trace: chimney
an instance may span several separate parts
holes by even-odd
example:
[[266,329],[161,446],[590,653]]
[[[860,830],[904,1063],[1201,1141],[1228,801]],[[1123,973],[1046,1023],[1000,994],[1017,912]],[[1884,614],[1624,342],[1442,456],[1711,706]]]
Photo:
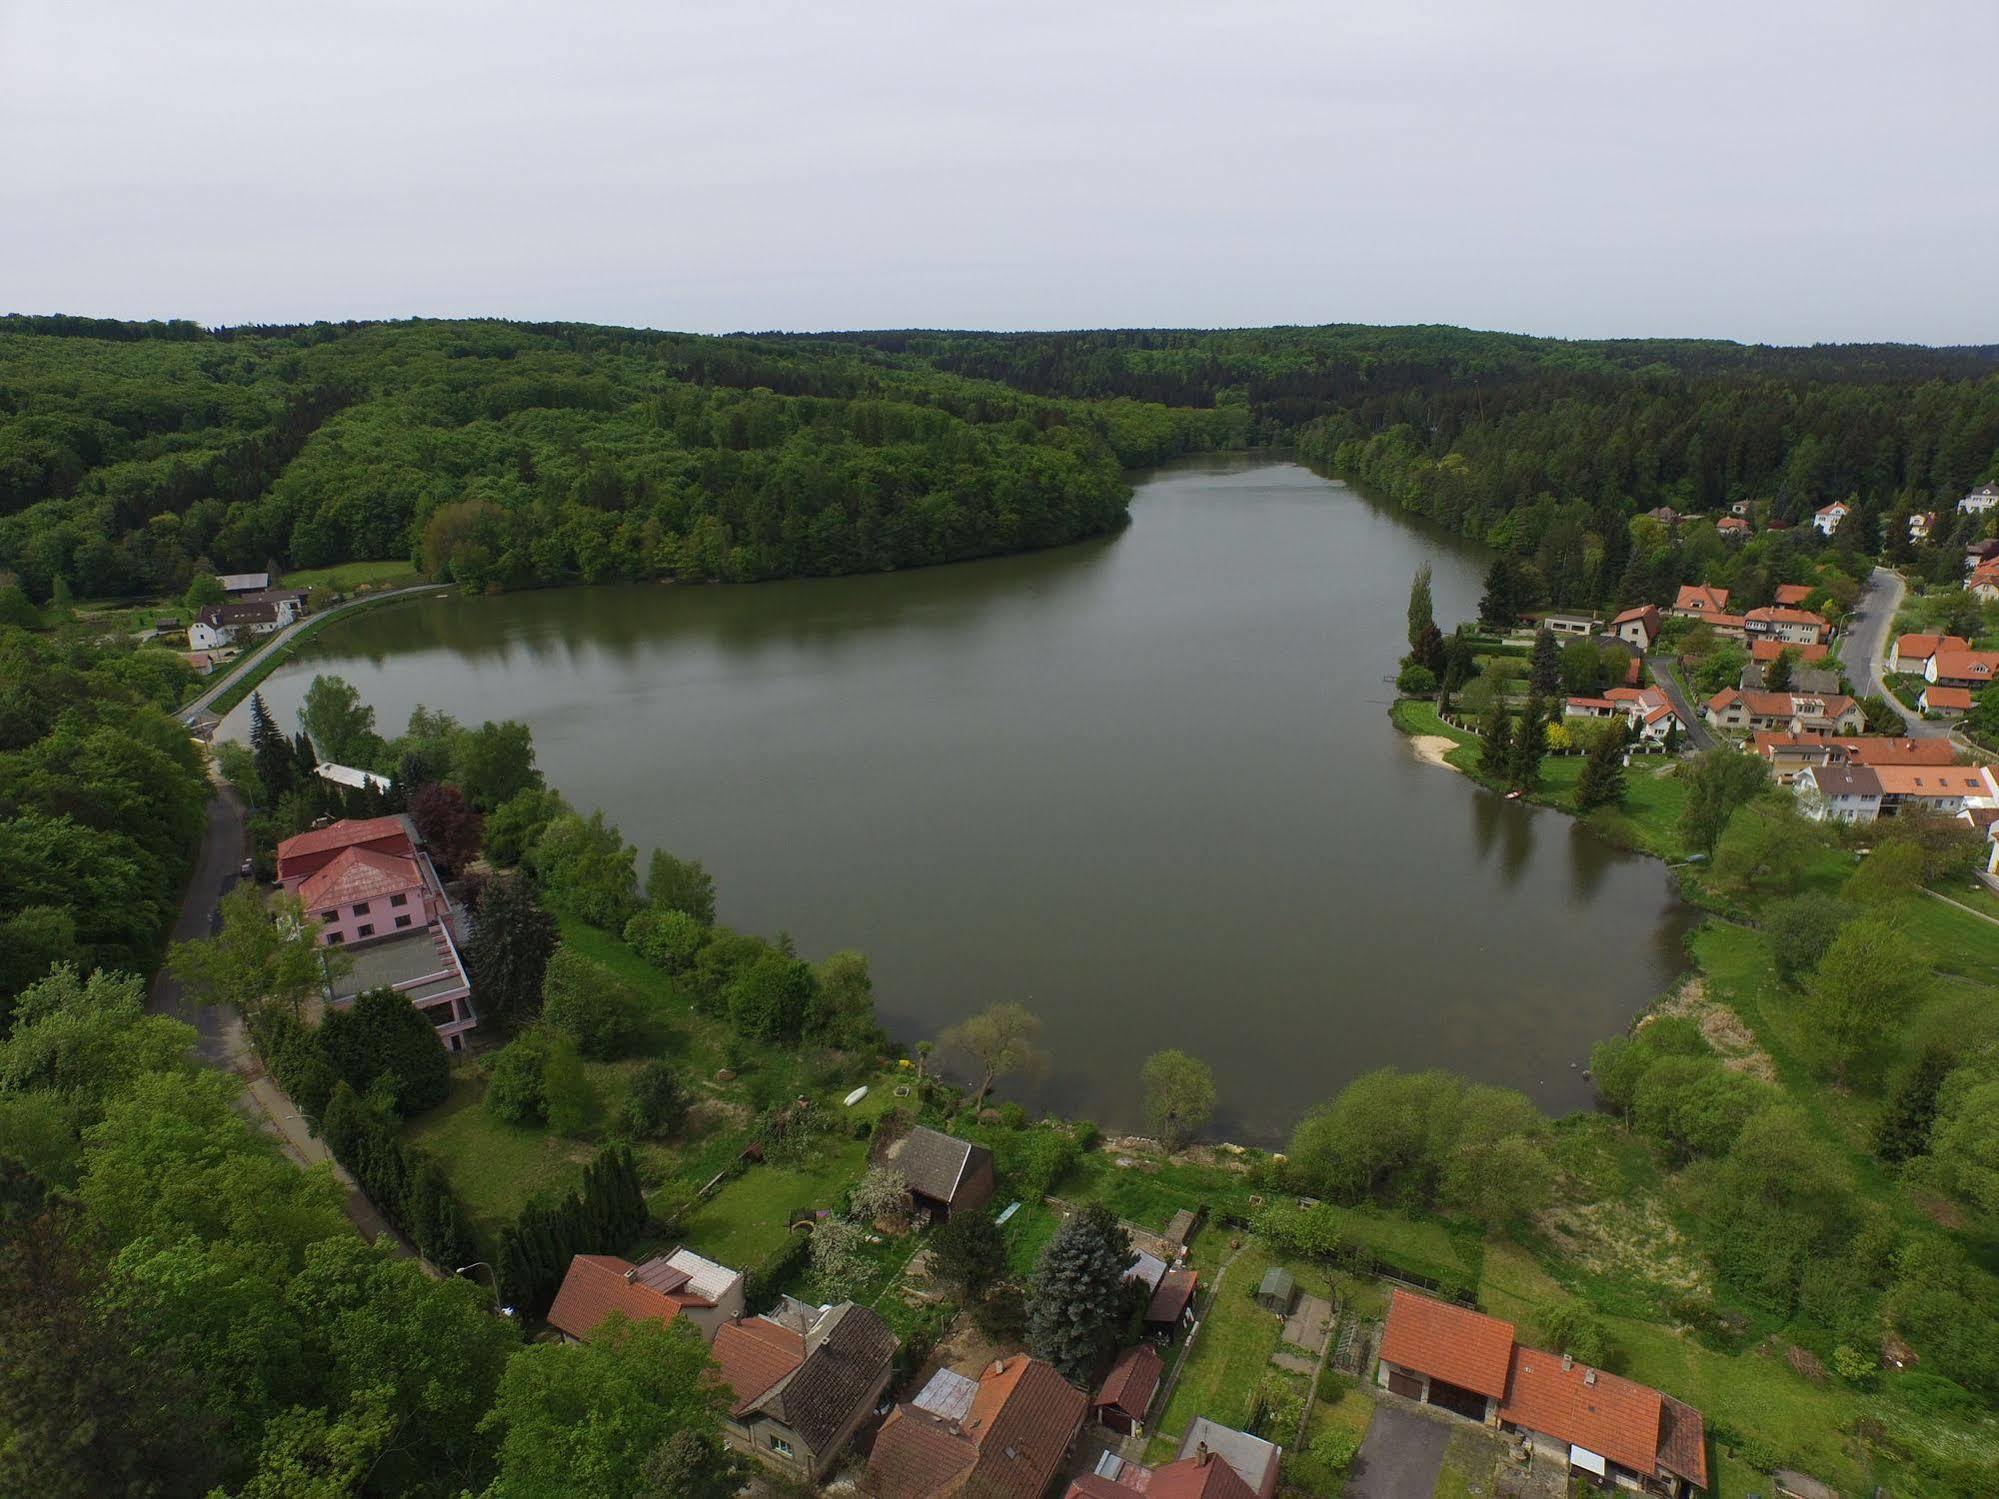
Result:
[[1562,1357],[1562,1368],[1565,1373],[1572,1370],[1574,1363],[1573,1356],[1565,1352]]
[[1006,1368],[1006,1362],[1004,1358],[997,1358],[992,1365],[991,1373],[996,1376],[1004,1373]]
[[1196,1466],[1204,1469],[1210,1462],[1212,1455],[1205,1441],[1198,1444],[1195,1456]]
[[625,1271],[623,1277],[626,1284],[629,1285],[636,1283],[638,1276],[638,1267],[632,1266]]
[[1595,1386],[1597,1382],[1597,1372],[1593,1367],[1585,1371],[1584,1382],[1586,1386]]

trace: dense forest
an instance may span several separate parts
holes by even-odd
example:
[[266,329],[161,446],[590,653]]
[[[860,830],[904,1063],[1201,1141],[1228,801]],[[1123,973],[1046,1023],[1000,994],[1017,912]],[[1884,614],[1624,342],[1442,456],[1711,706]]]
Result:
[[1840,345],[1791,350],[1706,341],[1569,342],[1437,327],[1035,334],[916,332],[708,337],[558,324],[423,322],[204,330],[191,324],[0,318],[0,563],[35,599],[179,593],[195,573],[400,557],[474,586],[643,578],[747,580],[898,568],[1055,544],[1117,527],[1130,497],[1122,470],[1201,450],[1283,442],[1417,510],[1535,562],[1553,602],[1610,597],[1653,581],[1645,571],[1698,572],[1700,559],[1657,556],[1633,575],[1625,521],[1659,505],[1696,513],[1745,497],[1794,525],[1832,497],[1858,504],[1851,545],[1871,546],[1894,515],[1951,501],[1999,465],[1999,349]]

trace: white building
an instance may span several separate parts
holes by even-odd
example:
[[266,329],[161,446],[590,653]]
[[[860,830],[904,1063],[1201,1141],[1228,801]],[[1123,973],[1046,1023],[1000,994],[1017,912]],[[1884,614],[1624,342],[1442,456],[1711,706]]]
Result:
[[1849,507],[1842,502],[1836,502],[1821,508],[1815,514],[1813,524],[1823,535],[1830,537],[1836,532],[1850,512]]
[[1988,483],[1976,488],[1961,498],[1957,507],[1960,513],[1985,513],[1999,507],[1999,485]]

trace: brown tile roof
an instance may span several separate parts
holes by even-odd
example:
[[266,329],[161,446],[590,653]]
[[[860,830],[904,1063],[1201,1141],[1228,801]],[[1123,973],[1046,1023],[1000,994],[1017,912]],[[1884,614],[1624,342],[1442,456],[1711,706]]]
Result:
[[1627,609],[1616,615],[1611,622],[1612,628],[1630,622],[1645,621],[1655,632],[1659,624],[1659,612],[1655,605],[1646,604]]
[[1655,1390],[1578,1363],[1564,1370],[1559,1354],[1520,1347],[1514,1351],[1507,1390],[1499,1412],[1501,1420],[1581,1446],[1648,1478],[1656,1474],[1663,1397]]
[[1513,1324],[1399,1289],[1394,1292],[1379,1355],[1383,1360],[1495,1398],[1506,1394],[1509,1359],[1515,1342]]
[[1829,628],[1828,621],[1818,614],[1795,608],[1778,605],[1749,610],[1744,618],[1748,621],[1778,624],[1813,625],[1822,630]]
[[548,1314],[548,1324],[576,1339],[588,1341],[599,1325],[615,1310],[633,1321],[671,1322],[680,1310],[679,1303],[654,1288],[627,1280],[627,1274],[637,1268],[615,1256],[575,1255]]
[[1116,1408],[1139,1420],[1144,1417],[1163,1374],[1163,1361],[1150,1343],[1141,1343],[1123,1351],[1116,1360],[1092,1403],[1093,1409]]
[[1143,1318],[1148,1322],[1166,1322],[1178,1319],[1183,1313],[1195,1294],[1199,1273],[1191,1269],[1177,1269],[1166,1272],[1153,1292]]
[[308,910],[348,905],[422,887],[424,882],[415,861],[367,848],[348,846],[298,887],[298,896]]
[[805,1360],[805,1339],[802,1334],[786,1329],[762,1316],[726,1323],[717,1332],[711,1351],[720,1372],[719,1378],[735,1395],[730,1414],[742,1415],[776,1384],[794,1372]]
[[898,1406],[876,1438],[869,1469],[878,1499],[929,1499],[933,1496],[962,1496],[966,1499],[1039,1499],[1056,1475],[1087,1410],[1088,1400],[1046,1363],[1019,1353],[986,1368],[968,1416],[957,1430],[942,1419],[908,1405]]
[[1883,793],[1875,769],[1864,766],[1835,764],[1809,767],[1800,772],[1800,780],[1809,775],[1813,784],[1821,794],[1830,797],[1845,795],[1876,799]]
[[1149,1499],[1258,1499],[1258,1493],[1221,1457],[1211,1454],[1205,1463],[1197,1456],[1178,1459],[1153,1471],[1150,1483],[1145,1491]]
[[757,1405],[799,1434],[815,1452],[825,1452],[844,1429],[874,1401],[877,1389],[887,1376],[899,1342],[894,1334],[874,1310],[848,1302],[828,1311],[806,1336],[807,1353],[794,1373],[757,1401]]
[[279,862],[359,844],[372,844],[397,837],[408,841],[408,833],[403,816],[391,815],[365,820],[344,819],[326,827],[299,834],[280,842],[276,851]]
[[1701,1412],[1662,1393],[1661,1398],[1662,1409],[1658,1443],[1658,1464],[1668,1471],[1686,1479],[1700,1489],[1708,1489],[1704,1423]]

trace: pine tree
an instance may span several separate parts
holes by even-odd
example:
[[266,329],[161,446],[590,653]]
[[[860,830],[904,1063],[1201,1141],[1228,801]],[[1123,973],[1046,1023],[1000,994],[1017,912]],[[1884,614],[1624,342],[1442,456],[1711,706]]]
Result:
[[1071,1383],[1085,1385],[1116,1344],[1124,1303],[1124,1274],[1132,1258],[1131,1240],[1107,1207],[1093,1203],[1063,1222],[1042,1252],[1029,1292],[1027,1343],[1030,1352],[1054,1366]]
[[1601,805],[1622,802],[1625,793],[1624,736],[1621,732],[1605,732],[1590,748],[1575,791],[1576,803],[1579,809],[1588,810]]
[[1547,713],[1544,701],[1538,693],[1531,693],[1514,735],[1509,765],[1509,778],[1517,789],[1532,791],[1538,784],[1541,763],[1545,753]]
[[1678,750],[1680,736],[1680,723],[1677,713],[1668,720],[1668,725],[1664,742],[1664,747],[1670,753]]
[[1485,774],[1496,779],[1503,779],[1509,774],[1512,754],[1512,719],[1503,704],[1495,703],[1488,712],[1481,748],[1480,767]]
[[532,881],[523,874],[489,880],[483,893],[472,939],[465,950],[475,1000],[483,1013],[508,1030],[529,1024],[540,1011],[543,981],[549,960],[559,943],[559,931],[553,917],[543,908]]
[[1551,696],[1560,689],[1561,683],[1559,648],[1552,630],[1545,623],[1536,630],[1530,659],[1529,682],[1533,693]]
[[250,727],[249,740],[258,779],[267,804],[274,804],[297,786],[297,770],[288,741],[272,720],[260,693],[253,693],[250,705]]

